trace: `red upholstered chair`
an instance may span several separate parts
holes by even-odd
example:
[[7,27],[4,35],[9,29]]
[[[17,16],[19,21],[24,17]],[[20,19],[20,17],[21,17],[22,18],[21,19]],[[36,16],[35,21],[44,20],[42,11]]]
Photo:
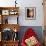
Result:
[[31,28],[27,29],[27,31],[25,33],[24,37],[22,39],[21,46],[27,46],[26,42],[24,41],[27,39],[33,36],[34,37],[36,38],[37,42],[34,46],[41,46],[40,42],[38,41],[37,36],[33,29]]

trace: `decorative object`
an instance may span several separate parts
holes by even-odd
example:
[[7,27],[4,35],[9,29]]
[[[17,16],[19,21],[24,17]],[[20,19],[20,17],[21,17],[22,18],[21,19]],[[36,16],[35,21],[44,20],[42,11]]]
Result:
[[15,27],[14,32],[17,32],[17,29]]
[[29,37],[29,38],[25,40],[25,42],[27,45],[28,46],[34,46],[38,43],[38,39],[37,41],[36,37],[32,36],[33,37]]
[[9,10],[2,10],[2,15],[9,15]]
[[12,15],[17,15],[19,13],[15,10],[10,10],[9,14]]
[[36,19],[36,8],[34,7],[27,7],[25,8],[26,12],[26,19],[31,19],[32,20]]
[[10,15],[14,15],[14,10],[11,10],[10,13]]

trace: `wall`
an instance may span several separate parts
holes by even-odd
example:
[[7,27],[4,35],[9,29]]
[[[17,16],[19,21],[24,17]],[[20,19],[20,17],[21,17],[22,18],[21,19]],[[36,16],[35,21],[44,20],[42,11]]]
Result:
[[[23,0],[25,1],[22,0],[17,2],[21,3],[20,4],[21,6],[20,10],[21,9],[20,13],[20,17],[19,20],[21,25],[24,26],[22,25],[26,26],[24,25],[29,26],[42,26],[43,24],[43,11],[42,0],[37,0],[39,1],[35,0],[31,0],[27,1],[29,0]],[[36,7],[36,20],[25,20],[25,13],[26,15],[25,11],[25,7]],[[20,19],[21,17],[21,21]]]
[[[19,18],[19,24],[22,26],[43,26],[44,22],[43,24],[43,11],[42,0],[37,0],[39,1],[35,0],[17,0],[18,6],[20,7],[19,14],[20,15]],[[26,20],[25,17],[25,13],[26,15],[25,11],[25,7],[36,7],[36,20]],[[7,7],[11,6],[15,6],[15,5],[14,1],[16,0],[8,0],[10,1],[6,0],[0,0],[0,6],[4,7],[5,5],[5,7],[9,6]],[[21,18],[21,19],[20,20],[20,18]],[[9,18],[9,20],[10,20],[10,19]]]

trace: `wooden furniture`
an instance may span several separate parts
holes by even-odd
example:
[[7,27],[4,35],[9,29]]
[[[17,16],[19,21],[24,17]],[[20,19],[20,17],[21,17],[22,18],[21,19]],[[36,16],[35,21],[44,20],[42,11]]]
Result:
[[[11,17],[16,17],[17,15],[17,19],[18,20],[19,13],[19,7],[14,8],[16,7],[0,7],[0,18],[1,24],[8,24],[8,17],[13,16]],[[17,24],[19,22],[17,21]],[[14,21],[15,21],[15,20],[14,19]]]
[[44,25],[46,28],[46,0],[43,0],[43,4],[44,16]]
[[3,46],[18,46],[18,41],[4,41],[6,42],[2,42]]
[[45,46],[46,46],[46,0],[43,0],[43,4],[44,16],[44,42]]
[[[0,40],[1,38],[0,45],[1,46],[18,46],[19,38],[17,41],[16,39],[14,40],[10,39],[12,40],[8,40],[8,41],[3,39],[2,41],[3,36],[2,38],[2,32],[5,32],[4,29],[10,29],[14,32],[15,32],[15,33],[19,31],[20,27],[18,23],[19,11],[19,7],[0,7],[0,28],[1,36]],[[14,17],[17,19],[13,21],[16,23],[14,23],[12,25],[12,21],[9,25],[8,18],[11,17],[9,16]],[[14,19],[14,18],[13,17],[13,19]],[[16,21],[17,22],[15,22],[15,21]],[[17,30],[15,30],[15,29],[16,29]],[[8,30],[6,30],[6,31],[7,31]],[[14,35],[14,37],[15,37],[15,36]]]

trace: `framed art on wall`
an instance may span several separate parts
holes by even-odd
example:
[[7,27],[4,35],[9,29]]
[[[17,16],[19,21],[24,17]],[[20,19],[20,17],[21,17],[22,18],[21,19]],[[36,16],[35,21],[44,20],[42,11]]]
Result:
[[26,18],[28,20],[35,20],[36,18],[36,8],[34,7],[27,7],[25,8]]
[[9,10],[2,10],[2,15],[9,15]]

